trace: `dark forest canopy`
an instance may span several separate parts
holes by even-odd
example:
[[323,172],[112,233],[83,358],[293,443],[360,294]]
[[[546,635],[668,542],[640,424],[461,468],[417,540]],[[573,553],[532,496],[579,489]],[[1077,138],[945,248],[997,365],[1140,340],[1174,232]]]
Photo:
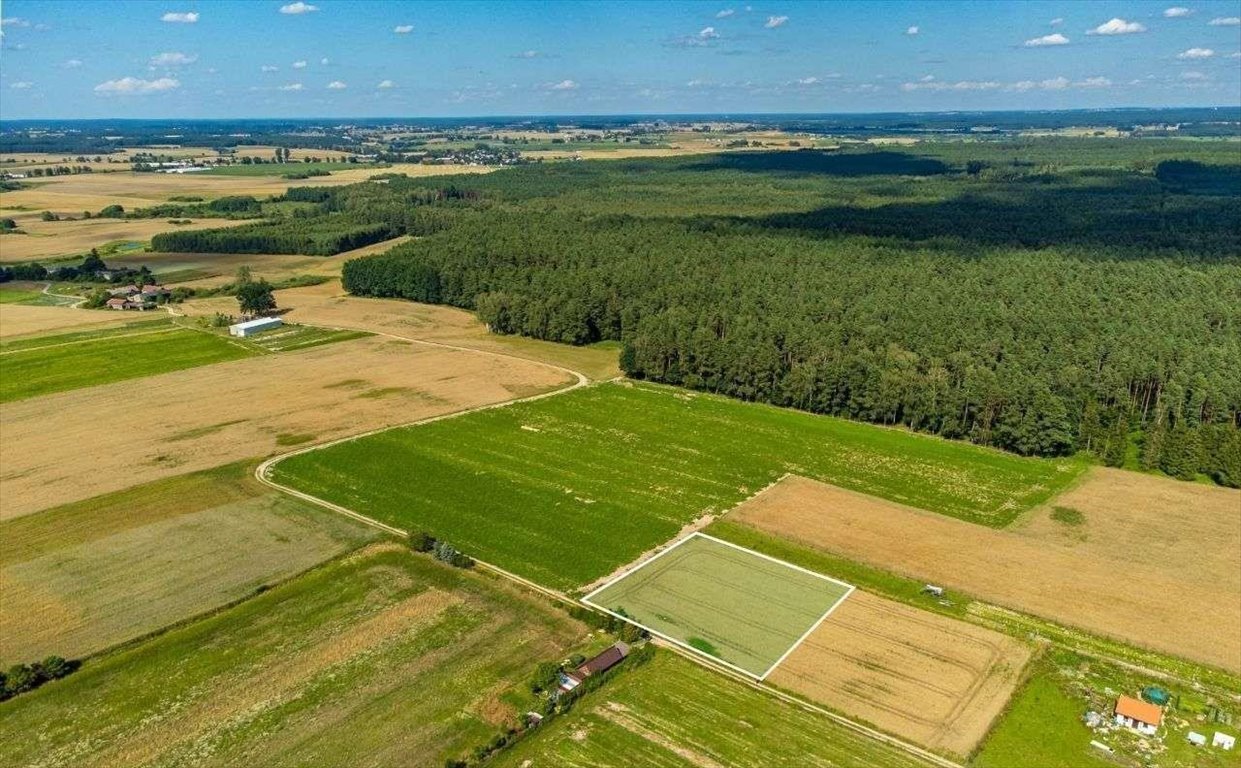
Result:
[[475,309],[494,330],[577,344],[609,339],[622,341],[622,368],[631,375],[757,400],[910,428],[1036,455],[1061,455],[1084,449],[1117,466],[1138,464],[1184,478],[1206,475],[1231,486],[1241,483],[1241,175],[1236,144],[1220,142],[1049,139],[980,143],[933,143],[902,149],[735,154],[675,159],[556,164],[451,180],[404,180],[334,189],[318,205],[426,238],[345,265],[345,286],[357,294],[402,297]]

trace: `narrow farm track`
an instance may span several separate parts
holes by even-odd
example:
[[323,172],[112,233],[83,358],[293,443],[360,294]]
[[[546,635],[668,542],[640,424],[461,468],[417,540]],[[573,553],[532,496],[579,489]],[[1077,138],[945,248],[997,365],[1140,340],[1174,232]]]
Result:
[[[403,539],[408,532],[342,506],[278,483],[271,478],[271,468],[285,459],[394,429],[433,423],[474,413],[557,396],[590,385],[591,381],[585,374],[563,366],[537,361],[541,364],[573,376],[574,382],[565,387],[531,396],[464,409],[450,413],[374,430],[295,450],[269,458],[256,467],[255,478],[266,486],[358,521]],[[698,654],[691,654],[670,644],[656,642],[703,666],[732,678],[786,702],[821,714],[858,733],[898,748],[939,768],[964,768],[960,764],[917,746],[785,693],[771,686],[749,680],[739,674],[706,661]],[[475,559],[475,564],[479,568],[568,605],[579,606],[578,602],[566,594],[524,578],[490,563]],[[371,330],[376,335],[403,341],[482,355],[530,361],[520,356],[482,350]],[[368,330],[361,328],[341,327],[337,330]]]

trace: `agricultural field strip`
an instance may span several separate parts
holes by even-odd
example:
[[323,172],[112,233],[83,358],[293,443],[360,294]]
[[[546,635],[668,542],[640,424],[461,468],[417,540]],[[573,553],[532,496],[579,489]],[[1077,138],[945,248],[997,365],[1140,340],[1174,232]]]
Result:
[[158,330],[145,330],[133,333],[115,334],[103,337],[79,339],[40,346],[24,347],[16,349],[5,349],[0,345],[0,355],[7,355],[24,353],[93,342],[106,338],[130,338],[141,336],[174,332],[182,328],[178,326],[171,326]]
[[[723,664],[736,671],[760,681],[764,679],[817,629],[856,589],[853,585],[701,532],[695,531],[580,598],[582,603],[640,627],[646,631],[696,654],[704,655],[713,662]],[[591,602],[593,598],[650,565],[694,539],[702,539],[726,546],[749,556],[754,556],[773,563],[837,585],[845,589],[844,594],[833,602],[824,613],[820,616],[760,675],[717,657],[709,655],[685,642],[644,624],[631,617],[620,614],[599,603]]]

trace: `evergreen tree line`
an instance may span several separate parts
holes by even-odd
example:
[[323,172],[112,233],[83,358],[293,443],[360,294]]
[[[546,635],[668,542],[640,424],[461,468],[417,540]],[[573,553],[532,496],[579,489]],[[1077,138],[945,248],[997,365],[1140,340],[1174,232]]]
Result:
[[171,232],[154,235],[151,245],[153,251],[178,252],[279,254],[296,254],[318,256],[326,256],[361,247],[392,238],[398,233],[385,224],[356,223],[345,217],[326,216],[317,218],[294,218],[229,228]]
[[[847,179],[833,177],[831,163],[816,159],[814,173],[798,173],[785,152],[776,171],[706,160],[689,186],[686,163],[607,163],[607,169],[525,168],[478,179],[479,199],[438,209],[445,216],[437,233],[384,254],[345,264],[344,287],[359,295],[401,297],[474,309],[493,330],[576,344],[619,339],[626,374],[744,398],[905,427],[1034,455],[1062,455],[1085,449],[1116,465],[1139,463],[1185,478],[1205,474],[1229,486],[1241,484],[1241,254],[1237,196],[1216,195],[1219,177],[1241,179],[1238,169],[1210,169],[1210,183],[1187,191],[1170,189],[1151,167],[1067,173],[1032,167],[1030,174],[1057,179],[1035,195],[990,182],[965,168],[947,167],[934,180],[906,178],[898,166],[869,177],[851,160]],[[1162,210],[1176,215],[1144,222],[1132,212]],[[627,209],[666,212],[658,217],[621,213]],[[918,203],[874,200],[917,195]],[[936,221],[948,212],[958,230]]]

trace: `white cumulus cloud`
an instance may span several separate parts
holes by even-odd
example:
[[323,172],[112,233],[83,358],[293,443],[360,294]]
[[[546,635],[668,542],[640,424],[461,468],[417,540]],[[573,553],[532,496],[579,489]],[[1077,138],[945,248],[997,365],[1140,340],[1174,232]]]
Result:
[[919,35],[920,29],[918,26],[909,26],[905,32],[906,35],[911,36]]
[[1023,45],[1026,47],[1037,47],[1066,45],[1070,43],[1069,38],[1059,33],[1054,33],[1026,40]]
[[188,65],[197,61],[198,56],[193,54],[187,54],[180,52],[164,52],[150,58],[150,62],[151,66],[160,67],[172,67]]
[[320,64],[324,66],[326,66],[330,63],[330,59],[326,57],[324,57],[320,59]]
[[1176,56],[1178,59],[1187,60],[1195,60],[1211,58],[1215,55],[1215,50],[1207,48],[1195,47],[1186,50]]
[[1166,18],[1180,18],[1189,16],[1192,12],[1189,8],[1183,7],[1169,7],[1163,11],[1163,16]]
[[536,50],[526,50],[512,55],[511,58],[520,59],[532,59],[539,58],[542,54]]
[[302,83],[298,82],[299,83],[292,83],[280,86],[279,90],[292,92],[297,91],[301,91],[304,87]]
[[78,68],[83,65],[83,61],[79,59],[69,59],[62,64],[62,67],[68,69]]
[[735,14],[735,9],[725,9],[718,12],[715,17],[721,19],[730,17]]
[[301,0],[292,3],[281,6],[279,10],[280,14],[293,15],[298,15],[318,11],[320,7],[306,3]]
[[269,73],[278,71],[279,67],[272,65],[262,65],[260,68],[261,71],[265,73]]
[[1193,71],[1188,71],[1181,74],[1180,78],[1185,81],[1203,81],[1209,79],[1208,76],[1201,72]]
[[15,27],[27,28],[31,26],[30,22],[24,18],[16,17],[4,17],[0,19],[0,27],[12,26]]
[[575,81],[570,79],[566,79],[549,86],[550,90],[564,91],[577,89],[580,85]]
[[326,85],[327,89],[336,90],[342,90],[347,88],[347,84],[341,81],[337,80],[331,82]]
[[1211,26],[1241,26],[1241,17],[1218,17],[1213,19],[1207,23]]
[[10,89],[23,90],[28,89],[32,87],[32,83],[27,81],[18,81],[10,84]]
[[393,31],[397,34],[410,34],[413,30],[413,25],[397,25]]
[[1142,24],[1138,22],[1130,22],[1120,18],[1114,18],[1092,29],[1087,31],[1087,35],[1105,35],[1105,36],[1141,33],[1146,31],[1146,27]]
[[720,36],[713,26],[708,26],[698,32],[698,37],[705,40],[718,38]]
[[395,83],[389,79],[385,79],[378,83],[376,87],[379,89],[390,89],[395,87]]
[[764,25],[765,28],[772,29],[785,25],[788,21],[790,17],[781,15],[783,16],[769,16]]
[[819,82],[819,78],[815,76],[808,76],[810,77],[801,78],[796,81],[800,85],[813,85]]
[[1063,24],[1064,20],[1063,17],[1058,17],[1050,20],[1049,25],[1054,27]]
[[168,23],[195,23],[200,19],[200,14],[196,12],[166,12],[161,17],[161,21]]
[[166,77],[150,80],[132,77],[125,77],[119,79],[109,80],[95,86],[94,92],[104,94],[146,94],[166,91],[178,88],[180,84],[177,79]]
[[1077,87],[1088,88],[1104,88],[1112,86],[1112,81],[1105,77],[1100,77],[1096,76],[1087,78],[1073,84]]
[[292,68],[297,69],[302,69],[307,67],[307,61],[303,60],[299,60],[292,63]]

